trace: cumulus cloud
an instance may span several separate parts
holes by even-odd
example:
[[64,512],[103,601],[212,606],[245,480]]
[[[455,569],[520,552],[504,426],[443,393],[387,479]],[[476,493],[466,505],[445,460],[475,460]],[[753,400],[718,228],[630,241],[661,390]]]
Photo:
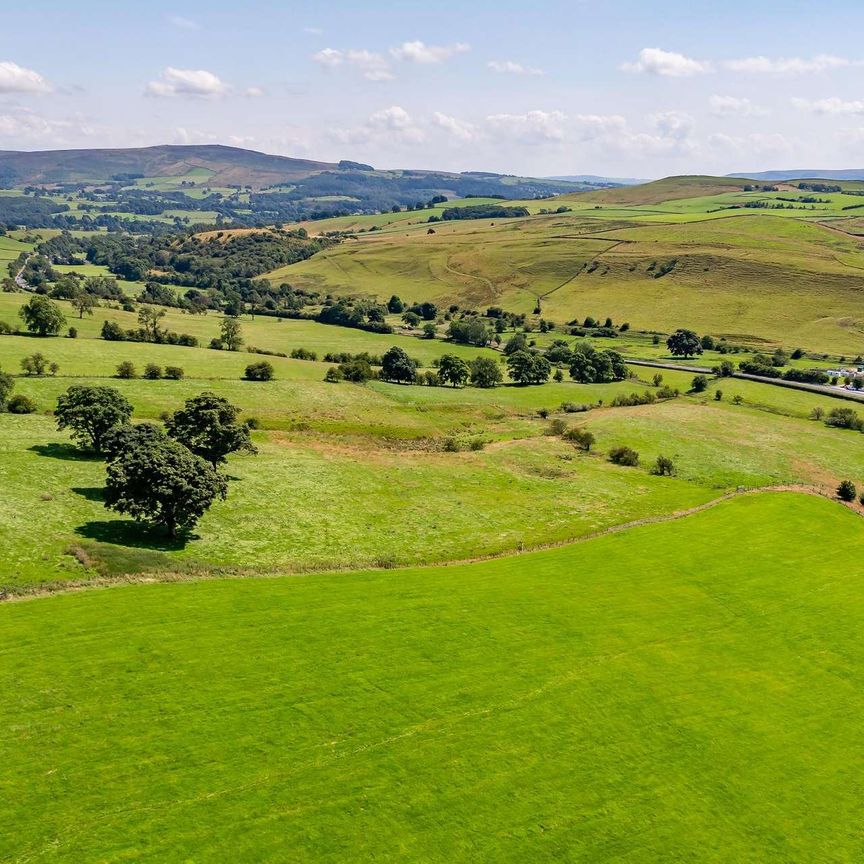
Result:
[[794,97],[791,102],[798,109],[822,115],[857,115],[864,114],[864,100],[843,100],[837,97],[830,97],[813,101]]
[[226,95],[231,88],[215,74],[206,70],[180,69],[168,66],[161,74],[160,79],[149,82],[144,90],[146,95],[157,97],[174,97],[215,98]]
[[473,141],[480,137],[479,131],[476,126],[440,112],[434,112],[432,116],[432,124],[448,133],[453,138],[463,141]]
[[52,88],[49,82],[40,74],[33,70],[22,67],[12,61],[0,61],[0,93],[33,93],[37,94],[50,92]]
[[487,67],[491,70],[497,73],[533,76],[544,75],[543,70],[535,67],[527,66],[511,60],[499,61],[494,60],[487,63]]
[[103,130],[97,129],[87,120],[77,115],[69,119],[52,117],[48,118],[21,106],[9,106],[7,112],[0,115],[0,141],[7,139],[14,142],[31,142],[50,141],[53,146],[78,142],[96,135],[104,135]]
[[712,113],[717,116],[758,116],[766,113],[763,109],[753,104],[750,99],[731,96],[717,95],[711,95],[709,102],[710,108]]
[[380,54],[363,49],[353,49],[345,50],[326,48],[314,54],[312,59],[320,65],[326,68],[335,69],[342,67],[352,69],[368,80],[375,81],[381,81],[392,80],[393,76],[386,59]]
[[264,95],[264,91],[261,87],[253,86],[247,88],[243,91],[242,95],[249,98],[255,98],[260,97]]
[[419,40],[403,42],[401,46],[389,49],[395,60],[414,62],[420,64],[434,64],[442,62],[459,53],[470,51],[470,45],[463,43],[456,43],[450,46],[442,46],[428,45]]
[[757,56],[726,61],[723,65],[731,71],[749,74],[763,74],[785,76],[824,72],[854,66],[860,66],[862,62],[832,55],[818,55],[812,58],[789,57],[785,58],[771,58],[764,56]]
[[363,124],[352,129],[335,129],[330,132],[330,136],[343,143],[361,144],[384,143],[420,144],[426,139],[425,131],[403,107],[394,105],[373,113]]
[[611,153],[633,157],[659,156],[663,157],[690,154],[696,151],[698,145],[692,136],[693,122],[689,115],[679,112],[663,112],[652,115],[649,119],[653,128],[650,132],[633,130],[625,117],[619,114],[605,115],[577,115],[575,119],[578,127],[577,133],[582,141],[591,144],[594,151],[605,156]]
[[564,126],[566,119],[566,115],[559,111],[548,112],[540,110],[535,110],[520,114],[501,114],[491,115],[486,118],[486,122],[496,133],[528,143],[539,143],[564,140],[565,134]]
[[666,51],[658,48],[645,48],[640,51],[636,62],[622,64],[621,69],[629,72],[650,74],[668,77],[690,77],[708,72],[711,68],[709,63],[693,59],[679,53]]
[[724,156],[733,156],[737,158],[762,158],[786,156],[791,155],[793,148],[785,136],[779,133],[757,133],[741,136],[737,136],[724,133],[715,133],[708,136],[707,144],[710,149]]

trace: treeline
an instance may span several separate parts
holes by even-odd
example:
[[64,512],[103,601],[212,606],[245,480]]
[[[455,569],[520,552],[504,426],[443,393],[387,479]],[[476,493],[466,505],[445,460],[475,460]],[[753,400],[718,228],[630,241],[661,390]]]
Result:
[[[445,208],[440,219],[445,221],[471,219],[504,218],[522,217],[530,215],[528,209],[523,206],[513,206],[509,207],[493,204],[484,204],[461,207]],[[430,217],[430,221],[434,221],[436,217]]]

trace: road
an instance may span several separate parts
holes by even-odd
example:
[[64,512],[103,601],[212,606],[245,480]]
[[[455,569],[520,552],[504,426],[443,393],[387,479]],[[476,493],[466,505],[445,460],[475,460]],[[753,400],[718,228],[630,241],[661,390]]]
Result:
[[[864,402],[864,391],[847,390],[842,388],[791,381],[754,375],[736,371],[730,377],[740,379],[749,380],[770,385],[805,391],[840,399],[859,403]],[[712,374],[712,369],[705,367],[689,365],[629,359],[625,358],[626,364],[654,368],[690,372],[697,374]]]

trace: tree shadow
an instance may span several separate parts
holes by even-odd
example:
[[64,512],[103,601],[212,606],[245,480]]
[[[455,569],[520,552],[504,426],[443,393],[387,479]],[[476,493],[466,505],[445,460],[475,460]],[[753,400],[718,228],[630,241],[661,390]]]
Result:
[[36,453],[42,456],[70,461],[100,461],[102,458],[99,454],[83,451],[71,444],[64,443],[33,444],[28,450]]
[[72,487],[71,491],[90,501],[99,502],[104,502],[104,489],[101,487]]
[[166,552],[183,550],[189,541],[198,539],[198,535],[191,533],[184,533],[174,538],[156,529],[145,526],[131,520],[111,520],[97,521],[93,520],[77,527],[75,533],[82,537],[102,543]]

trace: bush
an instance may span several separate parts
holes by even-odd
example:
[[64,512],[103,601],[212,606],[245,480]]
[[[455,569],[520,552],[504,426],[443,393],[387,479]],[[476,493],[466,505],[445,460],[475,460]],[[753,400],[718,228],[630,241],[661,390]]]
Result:
[[675,469],[673,461],[668,457],[660,455],[658,456],[654,465],[652,468],[650,473],[657,476],[673,476],[675,473]]
[[572,428],[567,431],[562,438],[572,444],[578,449],[589,452],[591,448],[596,442],[595,436],[590,431],[579,428]]
[[864,426],[857,412],[850,408],[836,408],[829,412],[825,421],[827,425],[838,428],[843,428],[861,431]]
[[5,335],[13,335],[15,332],[14,328],[10,325],[6,321],[0,320],[0,336]]
[[41,352],[37,352],[32,355],[27,356],[21,360],[21,367],[27,376],[44,376],[49,367],[49,363],[46,357]]
[[810,414],[810,419],[819,421],[824,419],[825,413],[822,407],[817,406],[813,408]]
[[325,374],[324,381],[331,383],[338,383],[344,379],[344,375],[341,369],[336,366],[330,366]]
[[567,426],[565,421],[560,418],[555,418],[551,421],[546,433],[548,436],[562,436],[567,430]]
[[120,363],[116,369],[116,377],[122,379],[133,379],[137,377],[137,373],[136,368],[132,362],[127,360]]
[[842,480],[837,488],[837,496],[841,501],[850,502],[855,500],[857,492],[855,485],[851,480]]
[[274,367],[267,361],[261,361],[257,363],[250,364],[245,368],[244,379],[252,381],[271,381],[274,377]]
[[633,467],[638,466],[639,462],[639,455],[637,451],[625,446],[620,446],[611,449],[609,453],[609,461],[618,465]]
[[150,380],[156,380],[162,377],[162,369],[159,365],[152,363],[148,363],[145,367],[143,377]]
[[107,320],[103,322],[101,330],[101,338],[107,341],[124,341],[126,337],[125,332],[116,321],[111,320]]
[[174,366],[166,366],[164,372],[164,377],[167,379],[176,380],[180,380],[184,378],[184,371],[182,367]]
[[78,332],[76,327],[70,326],[67,332],[68,338],[73,339],[78,338]]
[[308,361],[317,361],[317,353],[313,351],[302,348],[297,348],[290,351],[290,356],[292,359],[296,359]]
[[37,406],[33,400],[23,394],[16,394],[9,399],[6,406],[9,413],[16,414],[29,414],[37,411]]
[[704,375],[697,375],[692,379],[691,386],[691,391],[695,393],[703,392],[707,389],[708,383],[708,378]]
[[478,439],[472,439],[469,444],[469,449],[472,451],[482,451],[485,447],[486,442],[482,439],[476,438]]

